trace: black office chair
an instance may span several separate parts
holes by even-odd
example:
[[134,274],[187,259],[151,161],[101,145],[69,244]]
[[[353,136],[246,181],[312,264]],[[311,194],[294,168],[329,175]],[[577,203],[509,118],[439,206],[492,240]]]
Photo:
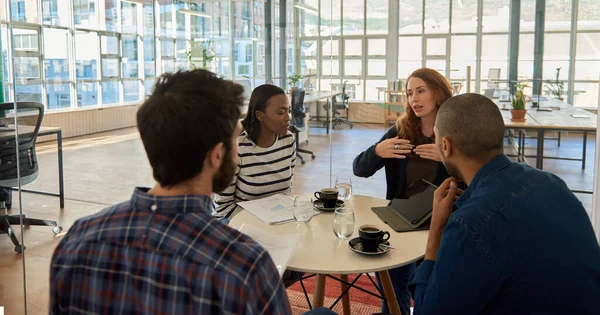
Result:
[[305,117],[306,117],[304,105],[304,101],[305,91],[297,88],[292,91],[292,110],[290,131],[294,132],[296,144],[296,157],[300,160],[302,164],[305,164],[305,160],[299,153],[311,154],[311,158],[315,159],[316,157],[312,151],[307,150],[299,148],[299,132],[306,130]]
[[[33,102],[17,102],[17,115],[25,120],[36,119],[35,123],[35,127],[19,123],[18,148],[18,156],[16,153],[17,141],[15,141],[15,133],[11,132],[10,136],[0,137],[0,209],[6,212],[10,209],[11,193],[11,187],[17,187],[19,184],[19,175],[17,171],[17,163],[19,164],[20,178],[20,184],[25,185],[34,181],[37,177],[39,173],[38,164],[35,149],[35,143],[40,128],[44,113],[44,108],[42,104]],[[26,247],[20,244],[11,226],[12,225],[19,225],[22,217],[23,225],[28,226],[32,225],[39,226],[52,226],[55,234],[61,233],[62,228],[58,226],[56,221],[27,218],[23,215],[0,215],[0,233],[7,233],[15,246],[15,251],[21,253]],[[1,103],[0,110],[6,112],[14,109],[14,103]],[[14,131],[14,126],[9,126],[1,131],[7,132]],[[37,111],[37,116],[30,114]]]
[[[332,128],[343,123],[349,125],[350,129],[353,127],[353,123],[348,120],[349,106],[349,96],[345,93],[346,89],[346,85],[347,81],[344,81],[342,88],[342,93],[337,95],[333,96],[332,103],[333,113]],[[342,118],[341,115],[340,110],[346,110],[346,118]],[[338,99],[339,96],[339,101]]]

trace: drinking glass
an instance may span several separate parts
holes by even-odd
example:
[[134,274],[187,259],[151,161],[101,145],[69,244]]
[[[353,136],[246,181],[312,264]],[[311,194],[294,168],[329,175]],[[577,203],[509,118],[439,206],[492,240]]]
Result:
[[336,208],[335,211],[333,221],[333,231],[336,236],[340,239],[348,239],[353,235],[355,223],[355,218],[353,208],[349,205],[345,205],[347,206]]
[[296,221],[302,223],[306,223],[310,221],[314,213],[313,208],[313,197],[310,195],[300,195],[295,197],[294,202],[293,214]]
[[339,198],[345,201],[349,200],[351,198],[352,192],[352,183],[350,177],[346,176],[338,176],[336,180],[336,182],[335,187],[338,189],[339,193]]

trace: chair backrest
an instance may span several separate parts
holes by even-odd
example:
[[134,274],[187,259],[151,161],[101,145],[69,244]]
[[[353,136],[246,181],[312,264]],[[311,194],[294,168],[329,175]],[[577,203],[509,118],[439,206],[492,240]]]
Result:
[[463,84],[460,82],[453,82],[451,83],[454,93],[454,95],[456,95],[460,94]]
[[[11,125],[7,128],[0,129],[0,187],[14,187],[18,186],[20,176],[22,186],[28,184],[37,178],[39,169],[35,149],[35,143],[40,129],[44,114],[44,105],[34,102],[17,102],[17,109],[15,112],[14,103],[4,103],[0,104],[0,111],[8,112],[12,110],[17,117],[17,126]],[[20,175],[17,171],[17,162],[19,166]],[[18,154],[17,151],[17,143],[18,145]]]
[[305,117],[306,117],[304,105],[305,90],[297,88],[292,91],[291,99],[292,107],[291,124],[296,130],[300,131],[304,130],[305,126]]
[[500,79],[501,68],[490,68],[488,74],[488,88],[496,88],[498,87],[498,83]]

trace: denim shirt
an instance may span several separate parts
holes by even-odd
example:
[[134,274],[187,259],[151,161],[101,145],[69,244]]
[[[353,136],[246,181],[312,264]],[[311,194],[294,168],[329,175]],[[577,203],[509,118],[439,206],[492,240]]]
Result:
[[457,210],[453,212],[443,233],[436,261],[426,260],[418,268],[411,284],[415,301],[415,314],[600,314],[600,249],[587,214],[581,203],[558,176],[510,161],[504,154],[491,160],[479,170],[469,187],[455,203]]

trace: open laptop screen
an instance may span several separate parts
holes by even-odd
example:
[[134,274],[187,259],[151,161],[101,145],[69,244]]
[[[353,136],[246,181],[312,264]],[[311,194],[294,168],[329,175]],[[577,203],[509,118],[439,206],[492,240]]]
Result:
[[405,198],[396,198],[391,201],[389,206],[396,212],[404,217],[410,224],[416,224],[431,214],[432,210],[434,193],[437,188],[438,187],[424,180],[421,180],[416,182],[405,190]]

